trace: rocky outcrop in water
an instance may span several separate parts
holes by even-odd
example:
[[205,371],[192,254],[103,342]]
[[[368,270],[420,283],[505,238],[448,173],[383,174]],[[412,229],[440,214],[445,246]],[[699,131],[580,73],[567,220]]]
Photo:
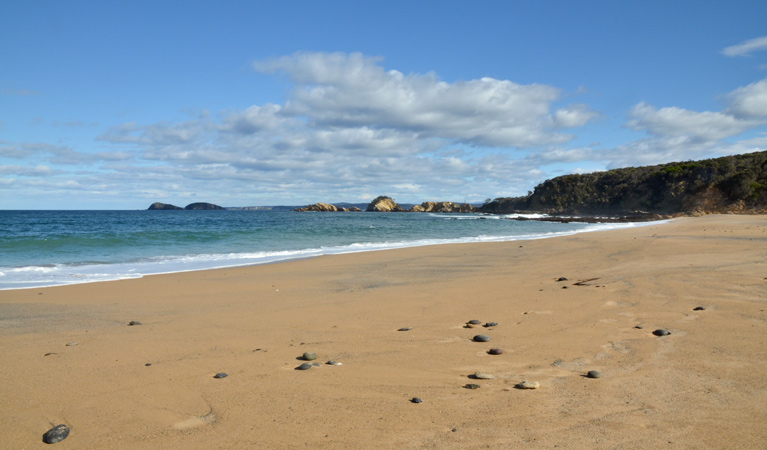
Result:
[[366,211],[371,212],[402,212],[403,210],[393,199],[387,196],[379,196],[372,201],[368,206]]
[[420,205],[416,205],[408,212],[425,212],[448,213],[469,213],[474,212],[475,208],[467,203],[458,204],[451,202],[432,202],[428,201],[423,203]]
[[325,203],[316,203],[305,207],[299,208],[294,209],[294,211],[303,212],[311,211],[318,212],[336,212],[340,209],[331,204]]

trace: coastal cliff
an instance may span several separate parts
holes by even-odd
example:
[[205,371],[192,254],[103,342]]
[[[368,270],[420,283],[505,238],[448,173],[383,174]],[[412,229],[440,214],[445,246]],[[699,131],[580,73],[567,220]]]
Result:
[[652,214],[695,215],[711,213],[767,213],[767,151],[754,153],[698,161],[678,162],[659,165],[618,169],[587,174],[566,175],[548,180],[540,184],[527,196],[511,198],[497,198],[480,207],[478,212],[498,214],[517,212],[539,212],[551,214],[619,215]]

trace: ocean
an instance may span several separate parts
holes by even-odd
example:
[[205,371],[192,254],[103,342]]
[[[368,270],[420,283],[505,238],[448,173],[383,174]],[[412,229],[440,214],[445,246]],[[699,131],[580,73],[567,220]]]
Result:
[[538,239],[584,232],[639,226],[635,223],[603,224],[565,223],[510,220],[516,217],[473,214],[391,213],[350,212],[346,213],[229,210],[221,211],[0,211],[0,290],[41,287],[135,278],[148,275],[261,264],[324,255],[454,243],[487,242]]

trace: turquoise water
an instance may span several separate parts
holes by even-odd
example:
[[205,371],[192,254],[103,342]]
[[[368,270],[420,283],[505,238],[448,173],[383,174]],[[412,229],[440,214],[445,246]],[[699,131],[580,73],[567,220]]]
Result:
[[0,211],[0,289],[24,288],[134,278],[146,275],[259,264],[322,255],[450,243],[504,241],[542,238],[596,230],[634,226],[638,224],[587,224],[508,220],[512,216],[487,216],[472,214],[388,213],[313,213],[226,210],[222,211]]

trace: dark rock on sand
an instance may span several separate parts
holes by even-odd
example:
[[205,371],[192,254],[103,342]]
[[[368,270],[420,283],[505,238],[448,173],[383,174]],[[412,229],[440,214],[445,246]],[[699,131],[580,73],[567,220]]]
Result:
[[47,444],[53,444],[59,442],[63,440],[69,435],[70,429],[67,425],[61,424],[52,428],[45,433],[42,438],[43,442]]
[[297,367],[296,366],[296,370],[307,370],[312,368],[312,364],[307,363],[303,363]]
[[128,324],[128,326],[131,326],[142,325],[142,323],[138,321],[130,321]]
[[413,397],[411,400],[412,403],[422,403],[422,401],[421,399],[417,397]]
[[467,389],[479,389],[481,385],[469,383],[464,386]]
[[641,325],[637,325],[633,328],[638,329],[643,329],[643,326]]
[[486,342],[490,341],[490,337],[489,336],[480,334],[473,337],[473,341],[478,342]]
[[568,281],[569,280],[565,277],[559,277],[556,281],[560,282],[564,281]]
[[490,355],[501,355],[504,353],[503,349],[497,348],[492,348],[486,352]]
[[692,309],[695,311],[701,311],[705,310],[705,307],[699,306]]
[[152,365],[151,363],[146,363],[145,366],[148,367]]
[[214,375],[214,378],[224,378],[228,376],[226,373],[218,373]]
[[594,370],[590,371],[585,375],[589,378],[599,378],[601,377],[601,373],[597,371],[592,371]]
[[670,332],[664,329],[658,329],[652,332],[656,336],[666,336],[670,334]]
[[402,327],[404,328],[400,328],[396,331],[408,331],[412,330],[412,327]]
[[312,361],[317,359],[317,355],[315,353],[311,352],[304,352],[302,356],[302,359],[308,361]]
[[480,320],[473,319],[473,320],[468,321],[467,324],[476,325],[482,324]]
[[488,322],[483,325],[485,328],[497,326],[499,324],[496,322]]
[[328,365],[338,365],[338,363],[334,360],[330,360],[325,363]]

